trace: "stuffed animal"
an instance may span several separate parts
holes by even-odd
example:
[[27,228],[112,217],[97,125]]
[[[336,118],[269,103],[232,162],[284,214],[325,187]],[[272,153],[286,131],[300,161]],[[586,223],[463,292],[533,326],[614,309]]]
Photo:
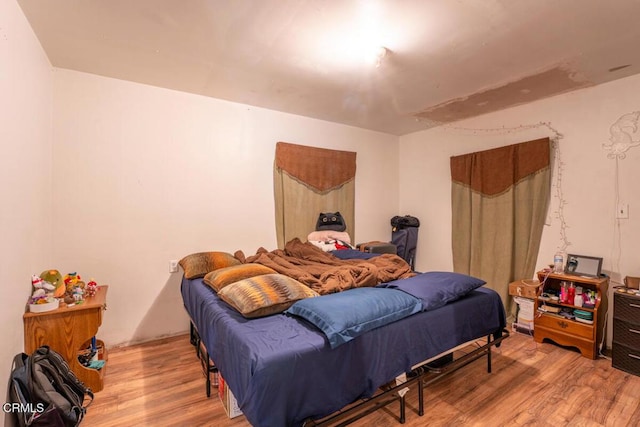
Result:
[[92,297],[96,294],[98,286],[94,279],[92,279],[86,284],[85,288],[85,292],[88,297]]
[[36,275],[32,275],[32,286],[34,290],[43,288],[44,282],[44,280],[40,277]]
[[52,270],[47,270],[41,273],[40,277],[43,281],[47,282],[54,287],[53,294],[54,298],[60,298],[65,294],[66,288],[63,281],[62,275],[56,269],[50,269]]
[[66,292],[68,293],[72,293],[73,289],[78,283],[81,278],[76,272],[72,272],[65,275],[63,279],[66,287]]
[[40,277],[36,275],[32,275],[32,291],[34,291],[40,289],[44,289],[44,291],[48,294],[55,290],[55,286],[48,282],[44,280]]
[[80,286],[76,286],[73,288],[72,295],[73,297],[75,302],[77,303],[83,300],[84,291],[83,288],[79,287]]
[[36,275],[32,275],[31,281],[32,285],[32,293],[31,297],[29,301],[30,304],[43,304],[52,302],[56,299],[53,296],[54,286]]

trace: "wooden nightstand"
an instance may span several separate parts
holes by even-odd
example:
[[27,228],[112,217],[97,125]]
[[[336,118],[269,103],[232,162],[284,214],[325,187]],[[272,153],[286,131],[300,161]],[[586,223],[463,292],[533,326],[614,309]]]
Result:
[[[539,294],[535,301],[534,336],[535,341],[541,343],[545,339],[551,340],[561,345],[576,347],[585,358],[596,359],[599,354],[599,345],[605,340],[605,318],[607,311],[607,292],[609,281],[608,277],[593,278],[563,274],[556,274],[542,271],[537,273],[538,279],[544,283],[539,292],[549,292],[556,293],[560,287],[562,282],[571,282],[576,286],[580,286],[586,291],[594,291],[597,297],[596,305],[590,308],[568,304],[564,304],[558,301],[544,300]],[[572,311],[576,309],[592,313],[593,318],[590,324],[564,318],[556,313],[564,308]]]
[[[62,356],[79,379],[95,393],[103,389],[103,381],[106,365],[99,370],[87,368],[79,363],[78,356],[79,351],[89,346],[92,337],[95,337],[102,322],[102,313],[106,308],[106,297],[108,286],[99,286],[95,296],[86,298],[83,303],[69,307],[62,307],[51,311],[40,313],[26,312],[23,317],[24,329],[24,343],[25,353],[30,354],[43,345],[47,345]],[[98,358],[107,361],[107,352],[103,342],[98,341],[102,348]]]

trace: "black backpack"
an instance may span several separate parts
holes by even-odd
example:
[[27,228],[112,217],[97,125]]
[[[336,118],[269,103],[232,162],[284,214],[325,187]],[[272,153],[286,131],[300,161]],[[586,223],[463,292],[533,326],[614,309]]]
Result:
[[398,255],[406,261],[410,266],[412,270],[415,270],[415,260],[418,236],[418,229],[420,225],[419,219],[409,215],[403,216],[394,216],[390,221],[392,228],[392,238],[391,242],[396,246]]
[[[84,417],[87,408],[93,400],[93,392],[78,379],[62,356],[47,346],[41,346],[30,356],[22,352],[15,356],[10,381],[11,412],[17,415],[17,420],[20,427],[28,426],[67,427],[78,426]],[[83,404],[87,396],[87,405]]]

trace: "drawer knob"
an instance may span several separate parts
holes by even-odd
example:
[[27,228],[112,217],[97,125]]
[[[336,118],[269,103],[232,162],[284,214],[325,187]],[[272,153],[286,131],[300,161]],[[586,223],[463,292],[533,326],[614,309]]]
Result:
[[566,322],[562,321],[559,321],[557,322],[560,327],[564,329],[568,327],[569,326]]
[[632,303],[629,303],[629,306],[632,307],[636,308],[640,308],[640,305]]
[[633,329],[629,329],[629,332],[631,332],[636,334],[640,334],[640,331],[638,330]]
[[640,360],[640,356],[639,356],[632,354],[628,354],[629,357]]

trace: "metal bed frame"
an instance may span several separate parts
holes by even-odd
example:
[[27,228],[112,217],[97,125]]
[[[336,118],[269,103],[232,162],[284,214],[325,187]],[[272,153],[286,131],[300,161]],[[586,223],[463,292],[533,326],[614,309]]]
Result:
[[[447,375],[486,355],[487,359],[487,372],[492,373],[492,356],[491,347],[500,345],[502,341],[510,335],[508,329],[504,328],[500,332],[500,336],[487,335],[485,344],[479,346],[472,351],[442,364],[433,362],[442,359],[457,349],[467,346],[475,340],[466,343],[414,366],[407,380],[394,386],[388,387],[379,393],[341,411],[318,420],[309,419],[304,422],[304,427],[346,426],[394,402],[399,401],[398,421],[404,425],[406,418],[406,405],[405,394],[400,391],[414,384],[418,385],[418,416],[424,416],[424,388]],[[200,361],[203,374],[206,379],[206,392],[208,398],[211,394],[211,385],[217,387],[217,380],[218,370],[208,353],[192,320],[190,326],[190,343],[195,346],[197,356]]]
[[[200,362],[203,374],[206,380],[206,393],[207,397],[211,397],[211,385],[218,387],[218,369],[210,357],[206,348],[202,343],[201,337],[192,321],[190,321],[190,343],[195,347],[196,355]],[[213,375],[213,382],[212,379],[212,373]]]

